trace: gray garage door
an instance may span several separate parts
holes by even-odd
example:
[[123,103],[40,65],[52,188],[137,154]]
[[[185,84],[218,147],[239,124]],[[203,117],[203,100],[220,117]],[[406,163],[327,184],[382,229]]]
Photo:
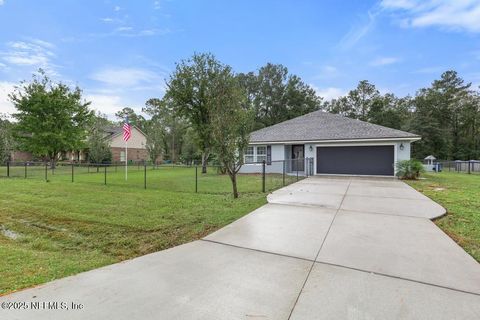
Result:
[[349,146],[347,147],[317,147],[317,173],[330,174],[344,174],[367,175],[385,175],[390,176],[394,175],[394,146]]

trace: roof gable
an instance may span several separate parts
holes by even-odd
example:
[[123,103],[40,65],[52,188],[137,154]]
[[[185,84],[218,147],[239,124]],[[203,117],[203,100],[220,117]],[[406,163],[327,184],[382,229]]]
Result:
[[419,138],[419,136],[411,133],[365,122],[363,121],[325,112],[320,110],[252,132],[250,138],[250,142],[271,142],[294,141],[311,141],[334,140],[367,139],[404,138]]

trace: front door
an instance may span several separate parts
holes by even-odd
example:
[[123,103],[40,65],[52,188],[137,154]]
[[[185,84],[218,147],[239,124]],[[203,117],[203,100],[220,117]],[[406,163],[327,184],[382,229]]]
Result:
[[292,145],[292,171],[304,171],[304,163],[305,165],[304,156],[304,145]]

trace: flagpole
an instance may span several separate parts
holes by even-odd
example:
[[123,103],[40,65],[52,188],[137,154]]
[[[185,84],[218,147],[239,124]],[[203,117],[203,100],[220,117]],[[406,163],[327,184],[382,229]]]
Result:
[[128,176],[128,141],[126,141],[125,148],[125,179],[127,182]]

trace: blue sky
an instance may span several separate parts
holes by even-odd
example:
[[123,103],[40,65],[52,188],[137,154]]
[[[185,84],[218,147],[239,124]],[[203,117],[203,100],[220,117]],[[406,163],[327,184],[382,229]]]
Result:
[[12,112],[13,108],[7,100],[7,94],[19,80],[27,79],[41,66],[55,79],[80,86],[93,107],[110,116],[123,107],[128,106],[140,111],[147,98],[163,96],[165,80],[180,59],[187,58],[195,52],[211,52],[238,72],[254,71],[268,62],[283,64],[317,90],[319,94],[329,99],[346,93],[361,80],[368,79],[383,92],[392,92],[399,95],[414,94],[417,89],[428,85],[444,71],[453,68],[466,80],[478,87],[480,79],[480,0],[443,0],[325,1],[274,1],[152,0],[124,1],[120,0],[94,1],[52,0],[48,1],[0,0],[0,106],[0,112]]

